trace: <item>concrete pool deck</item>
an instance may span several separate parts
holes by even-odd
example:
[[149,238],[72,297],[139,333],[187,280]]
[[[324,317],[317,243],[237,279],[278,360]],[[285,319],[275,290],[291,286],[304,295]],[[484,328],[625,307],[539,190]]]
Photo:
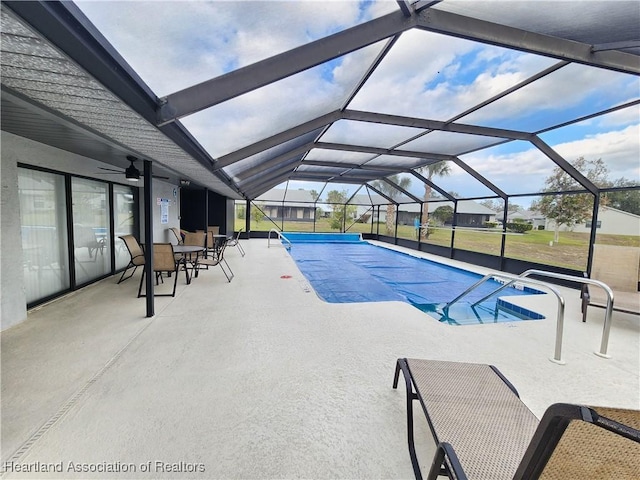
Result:
[[[218,267],[202,272],[188,287],[180,276],[176,297],[156,297],[156,317],[145,318],[145,300],[136,298],[139,275],[117,286],[117,275],[30,312],[28,320],[2,333],[2,467],[17,466],[2,478],[320,478],[379,479],[414,478],[406,445],[405,392],[391,388],[396,358],[412,357],[495,364],[518,390],[523,401],[539,417],[551,403],[566,402],[640,409],[640,324],[638,317],[615,312],[609,345],[610,360],[596,356],[602,332],[603,310],[589,309],[588,323],[581,322],[578,292],[558,286],[567,300],[562,366],[548,361],[554,351],[556,302],[550,295],[518,297],[518,301],[546,315],[546,320],[455,327],[438,323],[412,306],[399,302],[328,304],[317,297],[284,248],[261,239],[242,241],[246,256],[231,248],[225,256],[236,275],[230,284]],[[416,416],[417,444],[424,471],[433,449],[424,417]],[[46,464],[61,465],[63,472],[16,472],[17,468],[38,468]],[[115,472],[72,471],[82,469],[121,469]],[[483,273],[488,270],[467,265],[469,269]],[[424,254],[383,244],[416,255]],[[461,264],[423,255],[446,263]]]

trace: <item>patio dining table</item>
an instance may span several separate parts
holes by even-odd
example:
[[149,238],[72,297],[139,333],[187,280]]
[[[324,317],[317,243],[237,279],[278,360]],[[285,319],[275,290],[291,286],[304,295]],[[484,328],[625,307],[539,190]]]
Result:
[[[186,273],[187,279],[187,284],[191,284],[191,279],[194,275],[189,275],[187,265],[187,254],[199,254],[206,251],[206,249],[204,246],[190,245],[173,245],[173,250],[175,254],[181,254],[183,255],[180,261],[182,263]],[[194,265],[193,269],[198,268]],[[197,270],[195,275],[197,278]]]
[[186,254],[187,253],[196,253],[203,252],[206,248],[201,246],[187,245],[173,245],[173,249],[174,253]]

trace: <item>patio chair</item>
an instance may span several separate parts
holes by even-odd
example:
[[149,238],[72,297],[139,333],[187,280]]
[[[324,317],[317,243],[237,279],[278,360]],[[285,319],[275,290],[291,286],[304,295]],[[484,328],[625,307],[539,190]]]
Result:
[[198,275],[198,271],[204,267],[209,270],[209,267],[220,266],[229,283],[233,279],[234,275],[230,267],[224,257],[224,251],[228,243],[228,239],[222,239],[222,241],[216,249],[213,255],[205,257],[200,257],[197,262],[195,273],[196,278]]
[[178,228],[174,227],[172,227],[168,229],[171,233],[173,237],[173,241],[174,239],[176,241],[178,245],[182,245],[184,240],[183,239],[181,232]]
[[206,234],[206,256],[213,255],[215,256],[216,250],[216,240],[212,231],[207,231]]
[[[130,255],[130,259],[129,263],[125,268],[120,278],[117,283],[118,284],[130,278],[134,275],[138,266],[142,266],[145,264],[144,253],[136,238],[132,235],[124,235],[119,237],[124,243]],[[125,278],[126,271],[133,267],[133,271]]]
[[[601,281],[609,286],[614,294],[613,310],[633,314],[640,315],[640,293],[637,288],[640,281],[640,248],[625,246],[604,245],[596,244],[594,248],[593,262],[590,279]],[[596,286],[584,285],[581,290],[582,308],[582,321],[586,323],[587,307],[592,306],[606,309],[606,295],[602,289]]]
[[202,252],[190,253],[184,254],[184,258],[185,262],[190,264],[192,271],[195,271],[197,262],[200,257],[204,252],[206,248],[206,234],[203,230],[195,232],[184,232],[184,238],[183,245],[188,246],[193,246],[202,247],[203,251]]
[[221,227],[214,225],[209,225],[207,228],[207,232],[211,232],[212,234],[217,235],[219,234],[219,228]]
[[638,478],[637,474],[640,470],[640,411],[565,404],[550,405],[540,422],[520,399],[516,390],[495,366],[480,364],[402,358],[397,361],[393,385],[397,389],[400,370],[405,378],[407,399],[407,427],[409,452],[416,479],[422,479],[413,438],[413,401],[419,400],[436,444],[436,451],[427,479],[434,480],[440,475],[458,479],[533,479]]
[[[183,260],[181,259],[176,261],[172,243],[153,243],[153,269],[156,279],[156,286],[162,279],[162,273],[175,273],[173,289],[171,294],[159,294],[154,292],[154,296],[175,296],[178,274],[181,267],[184,267],[187,283],[189,283],[189,275]],[[146,296],[142,294],[142,287],[145,275],[144,269],[139,284],[138,298]]]
[[231,237],[228,241],[227,243],[227,247],[237,247],[240,252],[242,257],[246,256],[245,255],[245,252],[243,248],[239,242],[240,235],[243,230],[242,228],[236,232],[235,236]]

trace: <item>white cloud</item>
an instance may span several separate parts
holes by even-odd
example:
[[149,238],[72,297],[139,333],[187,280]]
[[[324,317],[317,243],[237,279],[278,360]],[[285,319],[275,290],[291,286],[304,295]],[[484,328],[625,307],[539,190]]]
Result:
[[[396,2],[385,1],[369,4],[364,11],[358,1],[282,1],[252,2],[246,1],[224,2],[83,2],[78,4],[157,95],[162,96],[223,74],[230,68],[238,68],[354,25],[365,19],[399,9]],[[350,54],[339,60],[332,72],[320,67],[296,75],[182,119],[183,123],[206,149],[216,157],[340,107],[382,47],[380,43]]]
[[[605,70],[572,64],[558,70],[475,112],[460,121],[485,125],[497,119],[532,117],[545,111],[546,115],[544,126],[550,126],[561,121],[556,122],[554,118],[588,101],[589,105],[585,113],[593,113],[610,107],[619,103],[618,98],[637,98],[638,81],[635,77]],[[526,130],[536,130],[542,126],[532,126]],[[494,78],[489,82],[497,82],[500,78]]]
[[195,1],[94,1],[80,0],[75,2],[157,95],[163,96],[225,73],[229,67],[238,68],[288,50],[354,25],[369,17],[371,12],[388,13],[391,5],[385,1],[372,4],[366,12],[361,12],[358,1],[217,1],[213,2]]
[[[631,106],[597,118],[596,122],[604,128],[609,128],[628,125],[638,123],[640,120],[640,107],[638,104]],[[630,101],[635,100],[638,98],[634,97],[627,100]],[[628,102],[620,102],[624,104]]]
[[[464,156],[462,160],[509,193],[525,193],[541,191],[545,180],[557,165],[533,146],[518,152],[499,154],[493,153],[493,149]],[[550,145],[561,156],[568,161],[572,161],[582,156],[589,160],[603,159],[609,170],[609,179],[625,178],[640,180],[640,146],[638,142],[640,135],[640,125],[636,124],[620,130],[614,130],[590,135],[582,139]]]
[[586,138],[556,145],[554,149],[565,158],[572,160],[583,156],[588,160],[603,159],[609,170],[609,179],[623,178],[640,180],[640,125],[636,124],[620,130],[608,131],[587,136]]

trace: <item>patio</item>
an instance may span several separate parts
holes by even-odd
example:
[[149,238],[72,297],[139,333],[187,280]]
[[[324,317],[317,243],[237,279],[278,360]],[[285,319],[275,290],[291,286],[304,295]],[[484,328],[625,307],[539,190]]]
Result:
[[[562,367],[549,361],[554,349],[556,304],[554,298],[520,297],[519,302],[533,306],[548,319],[540,321],[457,327],[439,324],[408,304],[392,302],[372,304],[328,304],[318,299],[282,246],[267,247],[267,240],[255,239],[242,242],[246,256],[231,248],[227,257],[236,276],[230,284],[218,268],[202,272],[188,287],[180,277],[176,297],[156,297],[156,316],[145,319],[145,300],[136,298],[139,275],[117,286],[117,275],[31,311],[28,320],[2,333],[2,463],[37,468],[45,464],[61,465],[62,472],[5,472],[11,478],[414,478],[406,445],[405,392],[391,388],[396,358],[403,356],[495,364],[515,386],[526,405],[540,418],[547,406],[558,401],[640,409],[639,318],[615,312],[609,347],[610,360],[592,354],[599,348],[604,311],[590,308],[588,323],[580,322],[579,292],[558,286],[567,300]],[[418,451],[424,468],[432,454],[425,420],[417,416]],[[71,471],[75,468],[116,469],[103,472]],[[468,269],[484,273],[485,269],[466,265]]]

